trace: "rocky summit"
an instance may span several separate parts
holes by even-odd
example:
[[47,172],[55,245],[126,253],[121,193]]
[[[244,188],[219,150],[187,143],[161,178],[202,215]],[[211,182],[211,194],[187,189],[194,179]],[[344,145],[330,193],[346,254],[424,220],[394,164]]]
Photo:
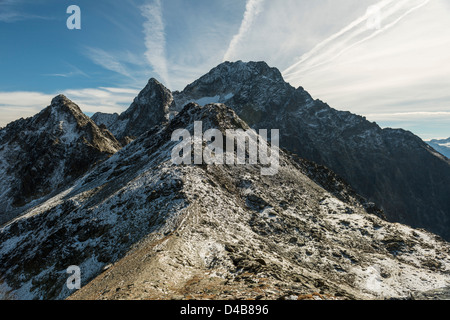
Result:
[[118,151],[121,147],[113,135],[106,129],[98,127],[90,118],[83,114],[79,107],[64,96],[60,95],[54,98],[49,106],[32,118],[18,120],[0,130],[0,224],[4,223],[40,202],[48,196],[56,193],[84,174],[97,163],[106,159]]
[[[383,129],[359,116],[335,110],[319,100],[315,100],[302,88],[294,88],[284,81],[280,72],[263,62],[225,62],[180,92],[172,92],[152,78],[123,114],[96,114],[90,120],[77,105],[64,96],[57,96],[48,107],[32,118],[19,120],[0,130],[0,218],[0,299],[268,299],[302,300],[393,299],[447,299],[450,291],[450,244],[444,240],[449,225],[448,174],[449,160],[408,131]],[[268,149],[279,156],[275,174],[263,175],[268,163],[250,161],[252,140],[248,140],[243,150],[227,148],[230,132],[239,137],[259,140],[258,151]],[[198,150],[216,155],[222,153],[235,159],[245,155],[245,164],[189,161],[196,158]],[[195,145],[184,164],[174,164],[173,157],[181,142],[175,132],[182,133],[186,145]],[[77,290],[68,285],[70,267],[80,268],[81,289]],[[274,147],[275,139],[263,137],[263,129],[280,129],[281,148]],[[215,132],[214,139],[208,138],[206,132]],[[198,122],[204,134],[198,138]]]
[[[388,222],[371,212],[345,184],[335,179],[337,187],[331,188],[333,176],[325,170],[302,161],[281,150],[278,175],[262,176],[260,165],[173,165],[171,152],[176,144],[170,137],[180,127],[193,133],[195,121],[202,121],[204,130],[215,128],[225,133],[227,129],[249,129],[248,125],[231,109],[221,104],[199,105],[190,103],[164,127],[150,130],[78,180],[63,192],[32,209],[0,230],[0,272],[2,276],[1,295],[11,299],[193,299],[308,299],[315,296],[324,299],[377,299],[409,297],[411,293],[421,293],[446,287],[450,280],[450,244],[426,231]],[[83,288],[74,294],[66,287],[67,267],[76,264],[81,270]],[[330,181],[331,193],[315,181]]]
[[399,129],[382,129],[375,123],[370,122],[363,117],[332,108],[322,101],[313,99],[302,87],[295,88],[284,81],[280,72],[275,68],[271,68],[264,62],[252,62],[246,63],[239,61],[234,63],[226,62],[216,67],[180,92],[173,92],[175,103],[171,110],[175,113],[188,102],[207,103],[224,103],[231,108],[254,129],[279,129],[281,136],[281,146],[303,158],[328,167],[344,179],[360,194],[371,201],[377,203],[385,212],[389,220],[427,229],[450,240],[450,166],[450,160],[440,154],[413,133]]
[[154,126],[166,123],[169,117],[169,109],[173,102],[173,98],[171,92],[155,79],[151,78],[146,87],[142,90],[128,109],[120,115],[116,114],[95,113],[91,119],[99,125],[104,125],[125,145],[150,129]]

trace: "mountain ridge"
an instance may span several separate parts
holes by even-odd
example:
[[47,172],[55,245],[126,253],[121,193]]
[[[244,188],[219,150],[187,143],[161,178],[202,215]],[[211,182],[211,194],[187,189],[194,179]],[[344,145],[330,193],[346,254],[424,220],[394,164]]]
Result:
[[[422,198],[422,207],[434,208],[434,199],[445,198],[446,189],[437,184],[431,188],[421,180],[448,181],[445,174],[433,175],[449,161],[413,134],[405,130],[383,129],[359,116],[335,110],[320,100],[315,100],[302,88],[293,88],[283,80],[279,71],[263,62],[221,64],[181,92],[171,92],[153,77],[122,115],[97,114],[89,120],[77,105],[62,95],[55,97],[51,105],[32,118],[19,120],[0,131],[0,168],[16,168],[17,163],[30,163],[30,153],[21,150],[35,150],[47,169],[39,168],[45,181],[71,175],[58,189],[21,208],[20,214],[0,227],[0,299],[211,299],[299,299],[316,296],[326,299],[383,299],[416,297],[445,297],[450,281],[450,244],[437,235],[425,230],[387,221],[385,212],[374,199],[386,196],[397,206],[404,205],[396,188],[402,187],[412,194],[432,195],[433,199]],[[173,141],[172,133],[181,128],[192,133],[198,120],[202,122],[202,130],[217,129],[224,135],[228,130],[281,129],[282,135],[278,175],[261,176],[262,164],[242,165],[174,165],[171,153],[179,141]],[[52,163],[67,157],[80,169],[79,156],[89,164],[72,177],[70,169],[58,175],[53,174]],[[72,265],[80,266],[83,288],[75,293],[66,286],[67,268]],[[371,188],[372,198],[363,196],[361,186],[336,173],[332,167],[351,171]],[[427,217],[433,225],[446,225],[445,212],[439,211]],[[410,219],[424,216],[404,208]],[[107,127],[112,127],[120,138],[120,144]],[[0,170],[2,177],[8,177],[8,170]],[[15,150],[17,141],[22,142],[22,148]],[[395,179],[408,185],[394,184]],[[424,222],[410,220],[412,225]]]
[[173,101],[172,93],[158,81],[152,77],[142,91],[138,95],[128,109],[119,115],[115,114],[95,113],[92,118],[98,125],[105,125],[117,138],[124,145],[137,138],[155,125],[161,125],[165,123],[169,120],[169,109]]
[[121,147],[113,135],[106,129],[99,128],[90,118],[83,114],[79,107],[63,95],[59,95],[54,98],[49,106],[33,117],[18,120],[9,124],[0,131],[0,201],[1,205],[0,216],[0,224],[4,223],[18,215],[33,201],[40,201],[50,194],[76,179],[90,169],[96,162],[100,162],[118,151]]
[[[450,202],[445,194],[450,194],[450,185],[445,181],[450,181],[450,161],[436,153],[431,147],[411,132],[401,129],[381,128],[364,117],[345,111],[338,111],[322,101],[313,99],[303,87],[295,88],[283,80],[281,74],[275,71],[264,62],[252,62],[246,63],[239,61],[234,63],[226,62],[218,66],[186,87],[182,92],[173,92],[175,104],[171,111],[176,113],[178,108],[187,102],[208,103],[214,102],[225,103],[236,111],[238,115],[254,129],[281,129],[281,146],[301,157],[330,168],[349,183],[358,193],[382,207],[390,220],[428,229],[450,239],[450,213]],[[273,74],[273,79],[266,75]]]
[[427,142],[428,144],[443,155],[450,159],[450,138],[446,139],[434,139],[430,141]]
[[[0,272],[4,283],[0,285],[0,296],[21,299],[121,299],[281,299],[318,293],[330,299],[377,299],[406,296],[412,291],[422,292],[444,287],[449,280],[450,245],[428,232],[390,223],[372,214],[356,199],[349,197],[345,203],[302,173],[304,169],[315,170],[312,166],[302,166],[280,150],[280,171],[276,176],[261,176],[260,165],[173,165],[170,152],[177,143],[170,139],[174,130],[182,128],[193,133],[195,121],[202,121],[204,129],[246,129],[250,127],[231,109],[221,104],[202,106],[190,103],[164,127],[155,127],[97,166],[61,193],[0,229]],[[81,271],[83,288],[74,294],[65,285],[67,278],[66,267],[77,264]]]

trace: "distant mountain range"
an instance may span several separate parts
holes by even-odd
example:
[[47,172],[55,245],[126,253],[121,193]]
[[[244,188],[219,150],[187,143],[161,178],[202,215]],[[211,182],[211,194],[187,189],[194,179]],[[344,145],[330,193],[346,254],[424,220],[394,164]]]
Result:
[[442,140],[435,139],[428,142],[427,143],[434,148],[434,149],[442,154],[448,158],[450,158],[450,138],[446,139],[440,139]]
[[[382,129],[362,117],[333,109],[320,100],[315,100],[302,88],[294,88],[284,81],[279,71],[263,62],[224,62],[180,92],[172,92],[153,78],[123,114],[96,114],[89,120],[76,104],[63,96],[56,96],[49,106],[33,118],[17,120],[0,130],[0,224],[0,299],[135,299],[305,299],[317,297],[324,299],[376,299],[418,296],[446,297],[450,274],[450,244],[443,239],[450,237],[450,161],[411,133],[403,130]],[[177,143],[170,138],[175,129],[185,129],[192,134],[195,121],[203,121],[203,130],[216,129],[223,133],[227,130],[279,129],[281,134],[280,169],[275,176],[261,176],[261,165],[173,165],[170,154]],[[74,294],[66,285],[67,269],[71,264],[81,267],[83,288]]]

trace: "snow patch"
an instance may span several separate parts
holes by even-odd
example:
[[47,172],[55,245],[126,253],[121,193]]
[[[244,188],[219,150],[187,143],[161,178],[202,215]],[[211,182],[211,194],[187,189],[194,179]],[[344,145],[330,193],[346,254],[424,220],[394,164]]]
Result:
[[219,103],[220,99],[220,97],[221,96],[217,95],[213,97],[205,97],[195,100],[194,102],[202,106],[204,106],[208,104],[212,104]]

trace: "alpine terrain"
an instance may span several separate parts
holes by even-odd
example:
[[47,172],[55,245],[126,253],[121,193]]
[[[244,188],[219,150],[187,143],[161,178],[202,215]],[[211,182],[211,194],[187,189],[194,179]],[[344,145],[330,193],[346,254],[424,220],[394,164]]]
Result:
[[50,106],[32,118],[19,120],[12,123],[0,130],[0,225],[4,223],[18,215],[27,208],[34,206],[50,195],[58,193],[63,188],[84,174],[97,163],[106,159],[118,151],[121,147],[117,140],[107,129],[98,127],[93,121],[82,112],[76,104],[61,95],[54,98]]
[[99,125],[104,125],[125,145],[151,128],[156,125],[164,123],[168,121],[170,107],[173,103],[173,98],[171,92],[160,83],[156,79],[152,78],[127,110],[120,115],[116,114],[95,113],[91,119]]
[[364,117],[333,109],[320,100],[315,100],[301,87],[295,88],[284,81],[280,72],[275,68],[271,68],[264,62],[253,62],[245,63],[240,61],[235,63],[225,62],[185,88],[182,92],[174,92],[175,106],[172,111],[176,112],[188,102],[196,102],[200,104],[221,102],[234,109],[238,115],[254,129],[280,129],[281,137],[281,146],[301,157],[330,168],[349,183],[358,193],[382,207],[390,221],[400,222],[415,227],[425,228],[450,240],[450,160],[444,157],[414,134],[400,129],[381,129],[377,124],[367,121]]
[[[4,221],[0,229],[0,299],[357,299],[448,299],[450,283],[450,244],[432,230],[445,236],[448,229],[449,201],[445,196],[449,161],[411,133],[400,130],[383,130],[361,117],[332,109],[324,103],[314,99],[302,88],[295,89],[285,82],[278,71],[264,63],[223,63],[181,92],[172,92],[153,78],[122,115],[96,114],[89,120],[73,102],[63,96],[56,97],[48,107],[32,118],[19,120],[0,130],[1,173],[0,190]],[[279,154],[277,171],[272,175],[261,175],[264,164],[173,164],[173,152],[180,142],[171,135],[181,128],[194,137],[199,121],[204,132],[214,128],[228,140],[231,129],[239,139],[249,137],[245,154],[248,161],[252,140],[260,141],[259,151],[271,147],[271,154]],[[73,290],[67,286],[69,266],[80,267],[82,289]],[[280,129],[282,149],[274,146],[273,140],[263,138],[260,129]],[[226,156],[237,157],[238,152],[223,145],[213,151],[216,156],[222,149]],[[206,152],[211,141],[204,137],[202,141],[188,140]],[[395,218],[406,221],[410,226],[398,223]]]

